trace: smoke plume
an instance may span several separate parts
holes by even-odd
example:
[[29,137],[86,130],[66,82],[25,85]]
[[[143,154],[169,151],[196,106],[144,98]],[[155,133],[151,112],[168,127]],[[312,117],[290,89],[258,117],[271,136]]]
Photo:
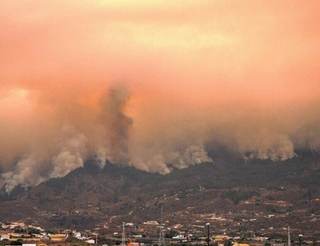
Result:
[[120,165],[131,165],[150,172],[167,173],[174,168],[184,168],[204,162],[215,162],[215,156],[209,156],[215,146],[221,146],[246,159],[255,158],[277,161],[295,157],[299,148],[320,152],[320,68],[320,30],[318,1],[295,1],[289,4],[282,1],[213,1],[157,1],[97,0],[41,2],[35,0],[17,1],[0,1],[0,186],[9,192],[18,184],[25,187],[38,184],[50,178],[63,176],[82,165],[88,158],[97,157],[102,168],[107,160]]
[[107,159],[112,162],[120,164],[128,164],[129,160],[128,152],[129,150],[128,142],[129,138],[129,131],[133,123],[132,118],[126,116],[124,111],[130,95],[126,87],[119,85],[111,87],[108,92],[100,98],[100,102],[101,112],[102,138],[103,138],[102,142],[98,147],[98,156],[102,162],[100,163],[104,163]]

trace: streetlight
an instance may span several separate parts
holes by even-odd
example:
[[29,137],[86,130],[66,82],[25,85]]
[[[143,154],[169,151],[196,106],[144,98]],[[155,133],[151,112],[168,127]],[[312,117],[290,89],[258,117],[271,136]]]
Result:
[[210,226],[210,223],[206,223],[207,229],[207,246],[209,246],[210,240],[210,234],[209,230]]

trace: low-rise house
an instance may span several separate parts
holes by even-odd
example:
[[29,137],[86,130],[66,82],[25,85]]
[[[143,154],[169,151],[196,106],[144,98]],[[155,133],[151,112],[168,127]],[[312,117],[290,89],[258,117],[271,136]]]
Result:
[[23,243],[22,246],[37,246],[37,244],[35,243]]
[[158,225],[160,224],[156,221],[146,221],[148,222],[144,222],[143,224],[148,225]]
[[10,234],[8,233],[4,233],[6,234],[1,234],[0,237],[1,242],[3,240],[10,240]]
[[67,239],[68,235],[69,234],[51,234],[50,237],[51,241],[58,242],[63,242]]
[[233,244],[233,246],[249,246],[249,244],[243,243],[237,243]]

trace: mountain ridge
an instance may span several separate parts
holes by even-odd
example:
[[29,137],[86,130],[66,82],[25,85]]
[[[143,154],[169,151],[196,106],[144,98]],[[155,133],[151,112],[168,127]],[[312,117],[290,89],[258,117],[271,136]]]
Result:
[[[0,214],[0,220],[28,220],[50,228],[86,228],[104,224],[108,222],[120,223],[124,221],[134,220],[140,223],[157,218],[159,206],[162,205],[166,207],[167,215],[178,214],[188,210],[189,214],[197,214],[214,212],[241,211],[246,208],[256,212],[274,212],[283,214],[303,209],[309,214],[320,214],[320,204],[316,202],[320,195],[318,188],[320,184],[319,174],[320,160],[318,153],[300,152],[297,157],[284,161],[259,160],[255,159],[245,161],[238,158],[231,157],[226,164],[226,158],[219,159],[213,163],[203,163],[179,170],[174,168],[171,173],[164,175],[143,171],[130,166],[126,167],[121,167],[109,162],[101,169],[93,159],[86,162],[84,166],[76,169],[64,177],[51,179],[42,183],[35,187],[30,187],[25,190],[21,187],[17,187],[8,195],[2,193],[0,203],[3,213]],[[272,201],[282,201],[288,206],[281,208]],[[257,205],[244,205],[253,203]],[[179,220],[178,216],[173,219]],[[190,216],[191,221],[194,216]]]

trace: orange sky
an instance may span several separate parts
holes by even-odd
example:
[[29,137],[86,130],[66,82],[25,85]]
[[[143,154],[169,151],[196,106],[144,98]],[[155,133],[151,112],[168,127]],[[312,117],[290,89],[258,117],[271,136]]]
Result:
[[[320,100],[319,68],[320,64],[320,1],[257,1],[253,0],[237,1],[225,0],[143,1],[115,0],[60,1],[12,0],[0,2],[0,159],[3,181],[14,185],[18,183],[37,183],[49,177],[61,176],[81,165],[88,155],[98,155],[102,160],[107,159],[126,162],[148,171],[164,173],[169,171],[167,163],[180,168],[210,160],[206,153],[213,142],[243,154],[249,152],[256,158],[284,159],[294,157],[294,148],[309,148],[320,150],[319,104]],[[24,171],[27,167],[40,169],[36,174]]]

